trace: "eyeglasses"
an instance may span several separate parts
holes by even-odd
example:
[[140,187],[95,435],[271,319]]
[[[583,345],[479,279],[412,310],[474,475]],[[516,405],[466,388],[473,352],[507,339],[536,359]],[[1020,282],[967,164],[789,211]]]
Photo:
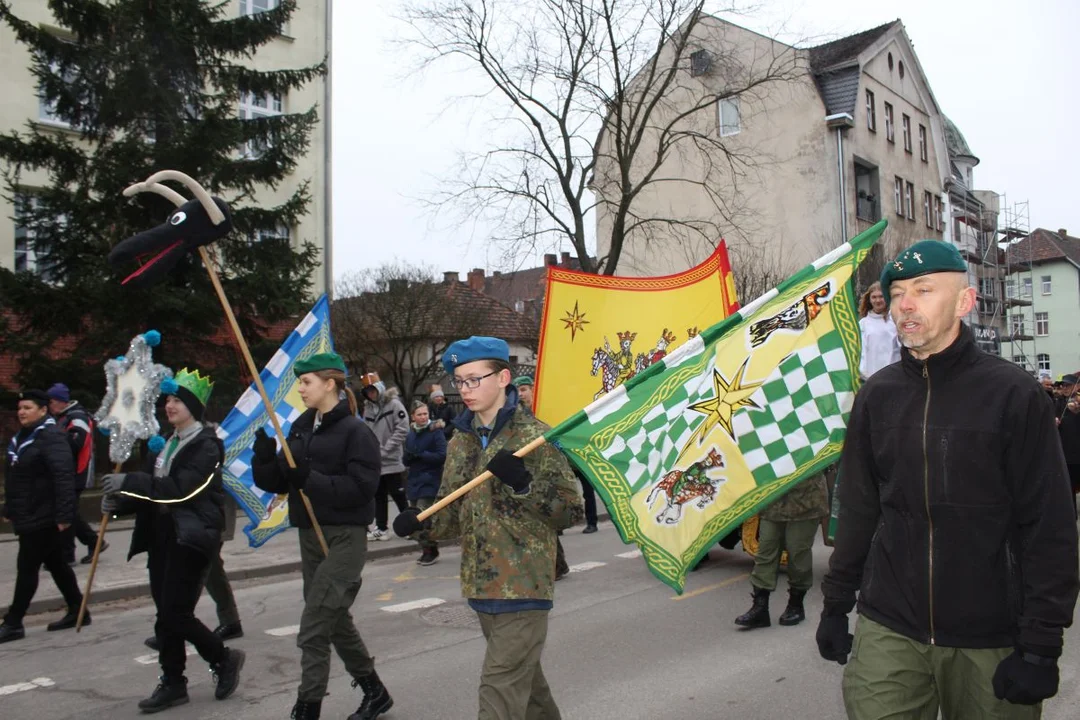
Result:
[[477,389],[480,385],[482,380],[493,375],[497,375],[499,371],[497,370],[481,376],[461,379],[454,378],[450,381],[452,386],[456,389],[461,390],[463,387],[472,390]]

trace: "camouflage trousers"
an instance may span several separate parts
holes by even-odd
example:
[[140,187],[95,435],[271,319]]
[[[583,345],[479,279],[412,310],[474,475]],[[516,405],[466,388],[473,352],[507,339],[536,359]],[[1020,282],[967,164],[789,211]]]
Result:
[[755,563],[750,580],[754,587],[770,591],[776,590],[781,551],[786,549],[788,556],[787,570],[789,587],[794,590],[806,591],[811,588],[813,580],[813,564],[812,549],[816,532],[820,526],[820,520],[809,520],[778,522],[761,519],[758,532],[759,545],[755,558]]
[[361,586],[361,572],[366,559],[367,544],[366,529],[362,526],[323,526],[322,530],[329,548],[329,554],[325,558],[313,529],[299,529],[303,582],[304,603],[296,645],[301,649],[301,680],[297,699],[304,702],[321,702],[325,696],[330,672],[330,649],[332,644],[348,672],[354,679],[370,675],[374,670],[374,661],[359,634],[349,611]]
[[848,720],[937,720],[939,713],[943,720],[1038,720],[1042,714],[1041,704],[1033,706],[1014,705],[995,697],[991,679],[999,664],[1014,648],[969,649],[924,645],[861,616],[857,620],[852,651],[843,675],[843,694]]
[[479,691],[479,720],[561,720],[561,716],[543,673],[540,662],[547,635],[549,610],[537,610],[496,614],[477,613],[487,645],[483,666]]
[[[438,550],[438,543],[430,538],[430,530],[422,530],[410,536],[410,539],[417,541],[422,551],[423,550],[431,549]],[[425,497],[421,498],[416,498],[411,500],[411,506],[417,508],[422,511],[427,509],[435,503],[436,498],[430,497]]]

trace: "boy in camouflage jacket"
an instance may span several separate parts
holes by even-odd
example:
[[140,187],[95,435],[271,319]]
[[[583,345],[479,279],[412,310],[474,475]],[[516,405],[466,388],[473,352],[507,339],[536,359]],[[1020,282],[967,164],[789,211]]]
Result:
[[[508,344],[495,338],[473,337],[450,345],[442,360],[467,409],[454,420],[456,431],[450,442],[439,495],[440,500],[487,469],[496,476],[428,519],[432,539],[462,538],[461,583],[463,595],[478,615],[487,645],[479,692],[479,720],[524,720],[530,707],[533,716],[556,720],[561,717],[541,669],[540,658],[546,638],[548,614],[553,605],[557,531],[580,521],[583,515],[581,492],[565,458],[553,446],[545,445],[521,459],[512,454],[549,429],[530,413],[519,412],[517,391],[511,383]],[[410,509],[395,518],[394,531],[404,537],[419,529],[418,510]]]

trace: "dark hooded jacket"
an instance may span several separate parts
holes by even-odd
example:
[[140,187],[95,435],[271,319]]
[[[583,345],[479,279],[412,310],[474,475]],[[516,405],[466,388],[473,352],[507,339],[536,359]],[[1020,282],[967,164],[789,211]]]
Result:
[[31,428],[22,428],[7,447],[5,477],[5,504],[3,514],[12,524],[15,534],[22,534],[73,522],[75,514],[74,461],[66,435],[50,417]]
[[[304,488],[320,526],[367,526],[374,520],[374,496],[378,487],[381,467],[379,443],[371,429],[351,412],[347,401],[342,401],[331,411],[325,414],[318,428],[313,428],[317,412],[313,409],[308,410],[292,424],[288,438],[289,446],[294,458],[306,460],[311,469]],[[289,495],[290,524],[299,528],[311,528],[311,523],[302,500],[286,478],[287,465],[282,452],[270,463],[253,462],[252,468],[255,485],[268,492]]]
[[437,496],[441,481],[443,467],[446,460],[447,441],[441,429],[435,429],[432,423],[419,431],[411,426],[406,440],[403,460],[408,469],[408,478],[406,488],[407,495],[410,500],[421,498],[433,498]]
[[128,558],[148,550],[158,535],[158,523],[172,522],[176,543],[196,550],[211,559],[219,552],[224,521],[225,492],[222,479],[222,463],[225,455],[222,441],[217,436],[215,426],[206,425],[196,436],[177,450],[167,476],[154,478],[154,468],[159,453],[151,453],[147,458],[144,471],[127,472],[120,492],[118,514],[135,513],[136,517]]

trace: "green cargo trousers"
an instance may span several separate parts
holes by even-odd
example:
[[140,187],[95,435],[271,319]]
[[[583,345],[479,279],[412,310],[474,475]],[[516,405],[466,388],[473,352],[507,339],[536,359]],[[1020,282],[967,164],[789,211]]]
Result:
[[561,720],[561,715],[542,671],[540,661],[547,634],[549,610],[538,610],[497,614],[477,613],[487,645],[483,666],[479,691],[479,720]]
[[[438,542],[431,539],[430,534],[430,530],[425,529],[411,535],[410,539],[416,540],[422,550],[430,549],[434,550],[438,550]],[[413,499],[411,502],[412,506],[417,508],[422,511],[431,507],[435,502],[436,498],[427,497]]]
[[860,615],[857,622],[852,651],[844,672],[842,688],[848,720],[937,720],[939,711],[943,720],[1038,720],[1042,715],[1041,705],[1029,706],[1015,705],[995,698],[991,679],[1000,661],[1012,652],[1012,648],[968,649],[925,645],[910,639]]
[[361,586],[361,572],[366,559],[367,543],[366,528],[359,526],[323,526],[322,530],[329,548],[329,555],[324,557],[316,535],[312,529],[299,529],[302,566],[304,603],[296,645],[301,649],[301,680],[297,699],[304,702],[321,702],[325,696],[330,670],[330,649],[331,643],[351,676],[358,679],[374,672],[374,662],[356,628],[349,610]]
[[755,558],[755,564],[750,578],[752,586],[772,592],[776,589],[781,551],[786,549],[788,554],[787,574],[790,589],[805,591],[811,589],[813,578],[813,564],[812,549],[816,533],[821,524],[819,519],[810,520],[779,522],[760,519],[758,534],[759,545]]

